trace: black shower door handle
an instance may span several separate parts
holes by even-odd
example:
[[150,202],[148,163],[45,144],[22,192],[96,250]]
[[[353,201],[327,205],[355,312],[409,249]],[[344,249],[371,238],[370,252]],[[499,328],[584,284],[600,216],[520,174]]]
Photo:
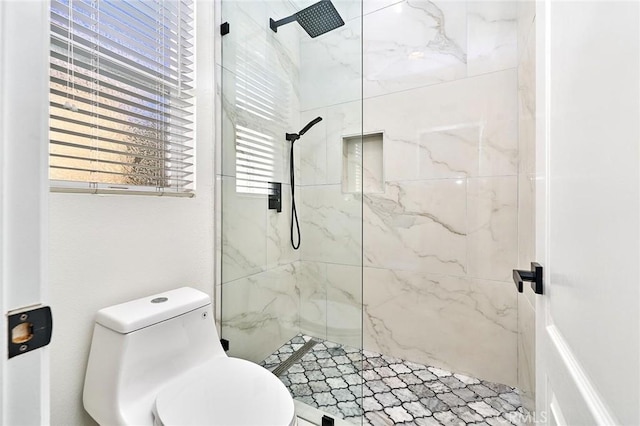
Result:
[[523,282],[526,281],[531,282],[531,287],[533,291],[537,294],[543,294],[543,267],[538,263],[532,262],[530,271],[519,270],[515,269],[513,271],[513,279],[516,286],[518,292],[523,293]]

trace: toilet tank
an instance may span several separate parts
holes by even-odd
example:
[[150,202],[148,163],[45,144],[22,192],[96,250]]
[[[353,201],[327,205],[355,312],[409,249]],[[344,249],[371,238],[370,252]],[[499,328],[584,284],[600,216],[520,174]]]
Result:
[[155,398],[161,388],[191,369],[213,358],[227,356],[221,346],[214,322],[211,301],[208,295],[192,288],[185,287],[102,309],[97,313],[83,392],[83,403],[87,412],[101,425],[153,425],[152,411]]

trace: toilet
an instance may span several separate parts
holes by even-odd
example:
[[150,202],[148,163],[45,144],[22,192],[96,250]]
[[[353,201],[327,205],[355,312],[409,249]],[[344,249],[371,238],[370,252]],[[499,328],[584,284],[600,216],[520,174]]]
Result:
[[228,357],[222,348],[214,322],[211,301],[208,295],[192,288],[184,287],[178,289],[105,308],[97,312],[83,393],[83,403],[86,410],[99,425],[120,425],[277,426],[295,426],[296,420],[293,398],[281,381],[269,371],[249,361]]

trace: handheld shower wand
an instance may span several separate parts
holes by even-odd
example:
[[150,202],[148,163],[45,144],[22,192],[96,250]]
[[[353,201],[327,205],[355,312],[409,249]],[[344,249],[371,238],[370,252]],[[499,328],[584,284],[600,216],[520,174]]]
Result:
[[[294,142],[298,140],[302,136],[316,124],[322,121],[322,117],[317,117],[306,125],[299,133],[285,133],[285,139],[291,142],[290,157],[290,178],[291,190],[292,204],[291,227],[291,236],[290,238],[293,249],[296,250],[300,247],[301,239],[300,230],[295,201],[295,176],[294,153]],[[294,236],[294,224],[297,231],[297,244],[295,243]]]
[[291,141],[292,143],[299,139],[302,136],[312,127],[316,124],[322,121],[322,117],[317,117],[306,125],[299,133],[286,133],[285,137],[287,141]]

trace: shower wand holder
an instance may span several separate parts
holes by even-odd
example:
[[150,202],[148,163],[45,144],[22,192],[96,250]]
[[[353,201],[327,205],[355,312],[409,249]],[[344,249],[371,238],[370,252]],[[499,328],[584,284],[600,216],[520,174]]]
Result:
[[286,133],[285,136],[285,138],[287,141],[294,142],[300,139],[300,135],[296,133]]

